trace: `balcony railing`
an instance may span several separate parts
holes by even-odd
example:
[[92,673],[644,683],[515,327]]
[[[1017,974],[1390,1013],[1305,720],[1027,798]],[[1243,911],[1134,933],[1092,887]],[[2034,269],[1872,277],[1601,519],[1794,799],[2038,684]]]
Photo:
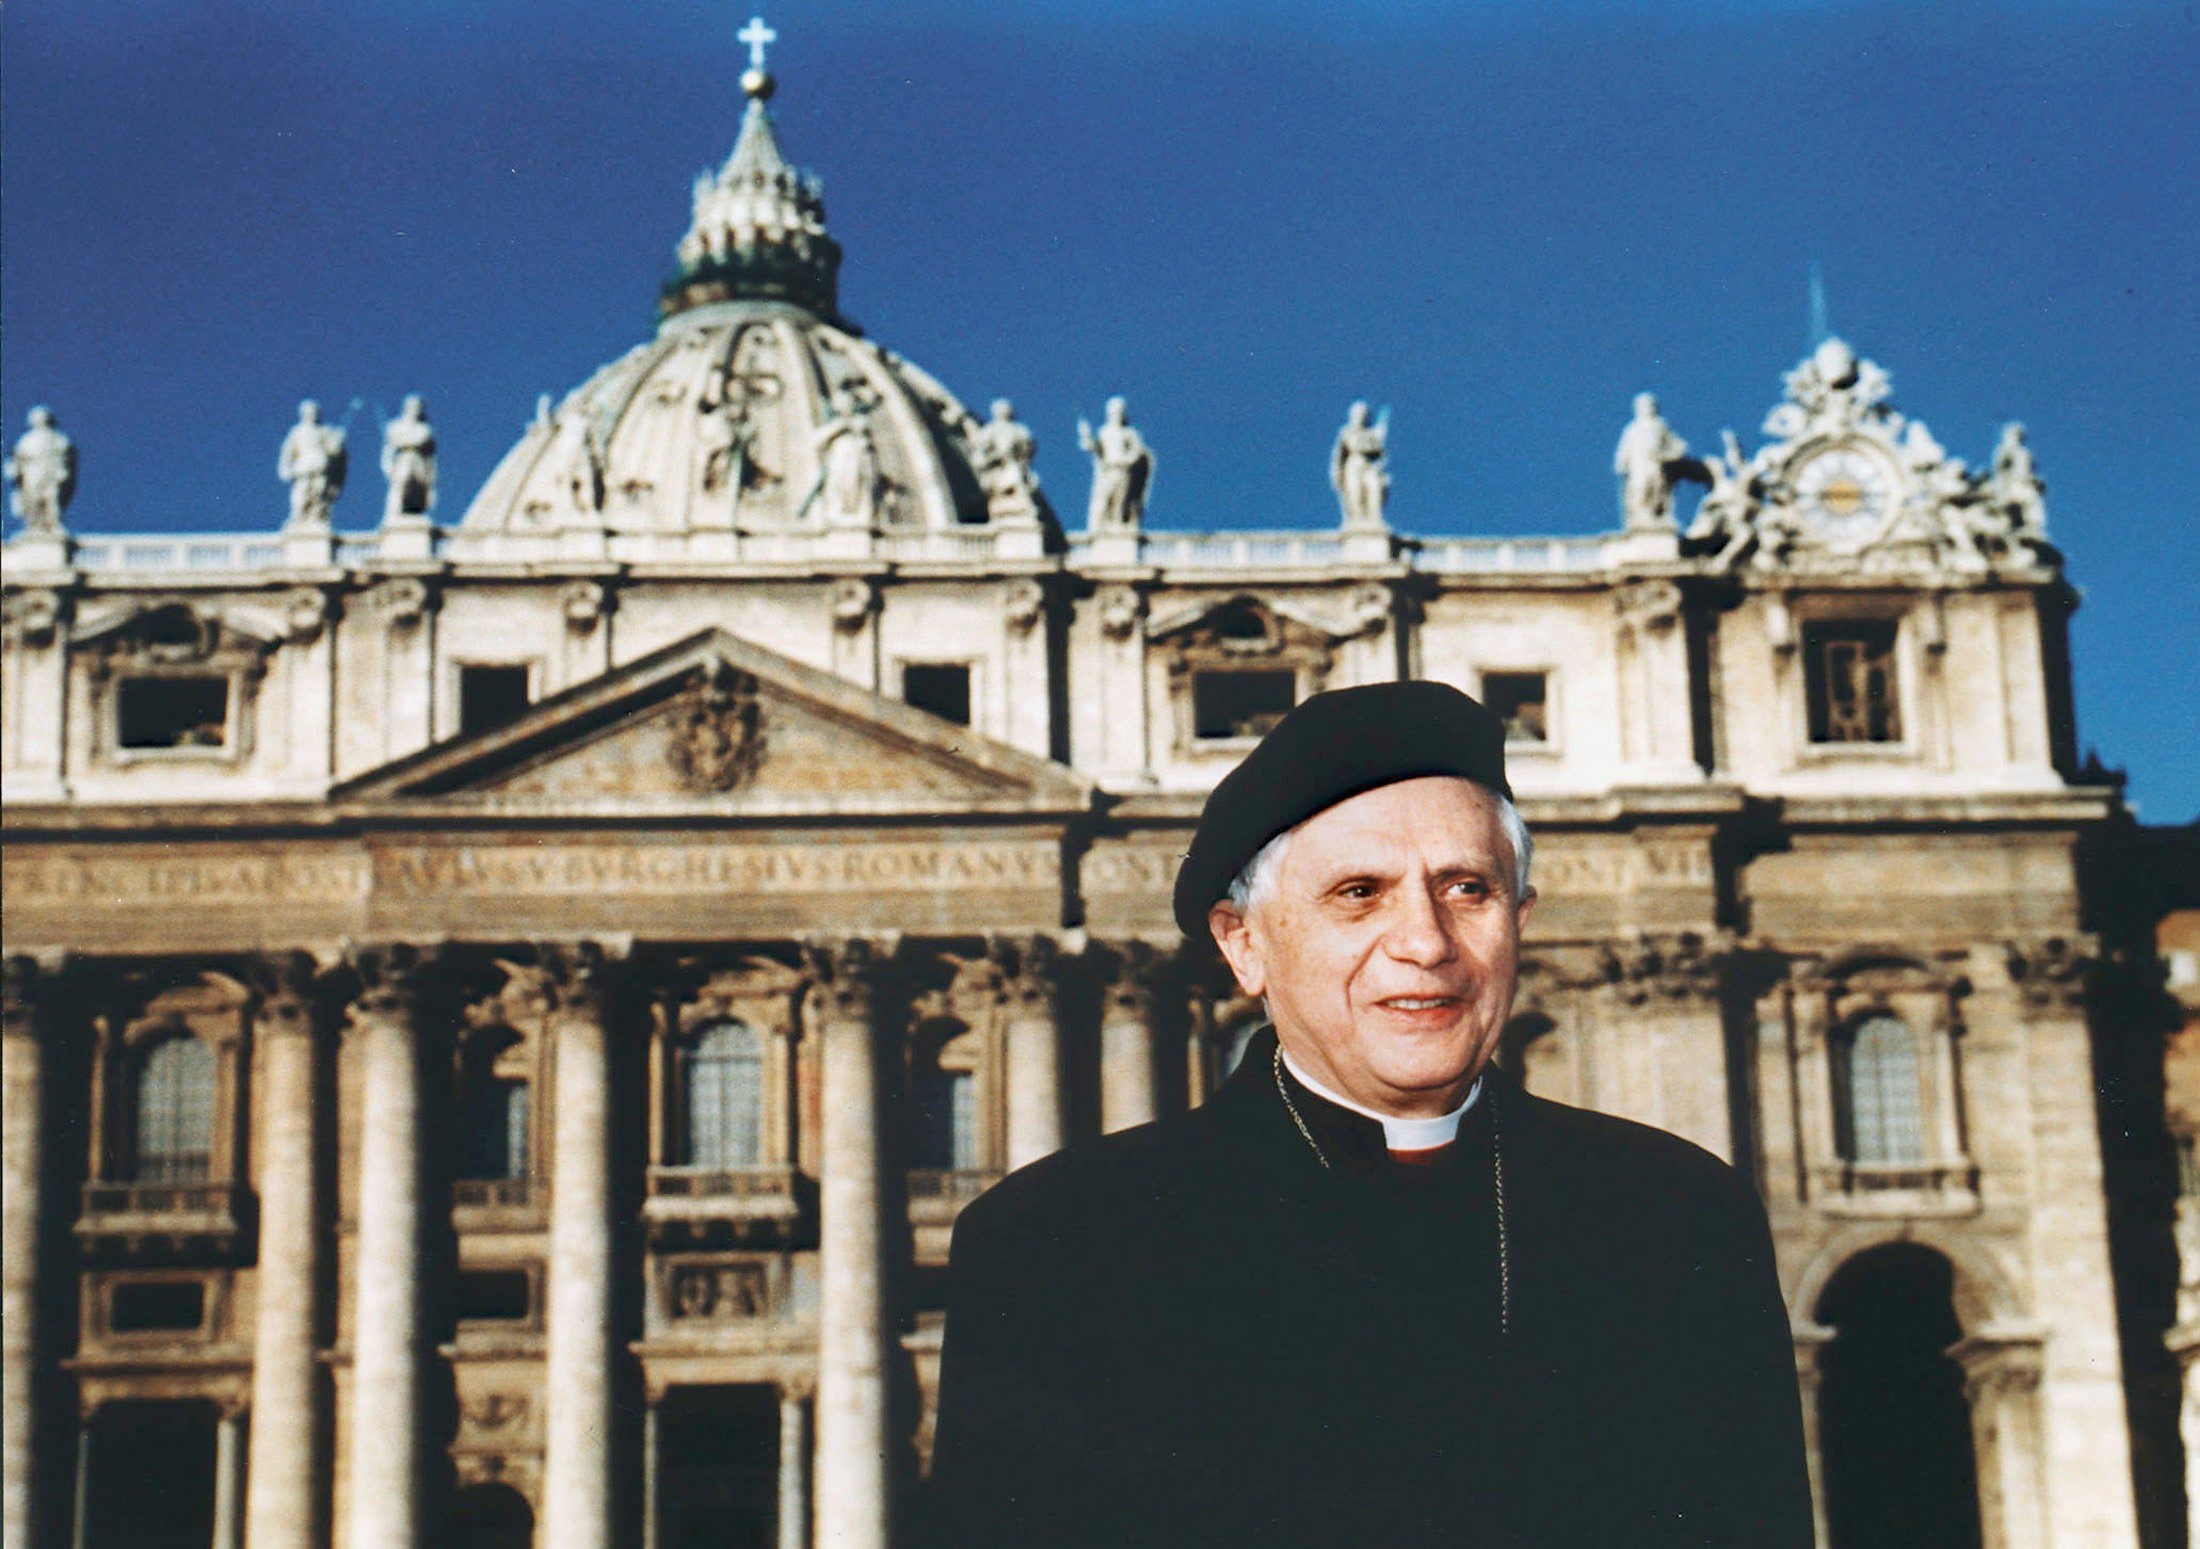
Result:
[[778,1165],[727,1169],[674,1166],[653,1167],[648,1172],[643,1217],[653,1223],[786,1223],[801,1217],[806,1183],[793,1166]]
[[250,1231],[251,1199],[248,1189],[233,1181],[197,1181],[127,1182],[93,1181],[83,1184],[81,1214],[73,1231],[86,1246],[135,1254],[158,1248],[171,1251],[224,1253],[241,1247]]
[[966,1206],[998,1182],[1004,1174],[997,1170],[962,1170],[916,1169],[907,1174],[907,1190],[912,1217],[921,1220],[950,1220]]
[[1821,1165],[1817,1171],[1821,1194],[1836,1213],[1880,1214],[1943,1214],[1968,1212],[1977,1209],[1978,1166],[1969,1160],[1934,1163],[1868,1163],[1843,1160]]
[[498,1178],[461,1178],[453,1183],[453,1205],[462,1209],[502,1209],[525,1208],[535,1203],[533,1181],[529,1176]]

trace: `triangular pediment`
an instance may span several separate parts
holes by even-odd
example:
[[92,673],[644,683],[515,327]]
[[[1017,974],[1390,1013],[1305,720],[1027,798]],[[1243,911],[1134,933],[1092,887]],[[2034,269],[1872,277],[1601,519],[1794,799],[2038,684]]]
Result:
[[505,726],[448,740],[351,780],[332,793],[339,800],[370,804],[429,803],[505,813],[646,815],[669,810],[788,817],[1084,810],[1093,788],[1074,772],[714,629],[704,631],[536,704]]

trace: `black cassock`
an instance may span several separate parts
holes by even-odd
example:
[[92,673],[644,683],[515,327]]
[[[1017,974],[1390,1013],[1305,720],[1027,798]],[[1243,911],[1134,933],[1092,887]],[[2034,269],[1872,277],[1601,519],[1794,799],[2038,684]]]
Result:
[[[992,1546],[1297,1545],[1692,1545],[1807,1546],[1813,1541],[1794,1361],[1763,1210],[1745,1180],[1708,1153],[1661,1131],[1537,1099],[1494,1069],[1441,1162],[1410,1168],[1389,1162],[1379,1126],[1289,1083],[1291,1097],[1332,1167],[1325,1169],[1278,1094],[1273,1034],[1262,1033],[1214,1101],[1195,1112],[1072,1148],[1014,1174],[966,1210],[954,1232],[934,1469],[922,1511],[924,1540],[940,1549]],[[1502,1157],[1506,1294],[1502,1291],[1495,1173]]]

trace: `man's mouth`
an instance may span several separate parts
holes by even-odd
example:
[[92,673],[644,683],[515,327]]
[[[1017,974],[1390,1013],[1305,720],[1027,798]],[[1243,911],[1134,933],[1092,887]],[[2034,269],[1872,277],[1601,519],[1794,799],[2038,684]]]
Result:
[[1426,997],[1392,997],[1384,999],[1380,1004],[1393,1009],[1412,1011],[1425,1010],[1451,1006],[1458,1003],[1458,996],[1430,996]]

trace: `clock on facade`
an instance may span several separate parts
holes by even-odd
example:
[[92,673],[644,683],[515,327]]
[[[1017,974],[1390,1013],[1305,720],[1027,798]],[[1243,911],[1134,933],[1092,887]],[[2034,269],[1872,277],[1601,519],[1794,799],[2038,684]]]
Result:
[[1833,448],[1810,458],[1794,475],[1793,484],[1800,513],[1816,535],[1839,547],[1856,547],[1874,535],[1892,507],[1896,490],[1894,472],[1883,459],[1855,446]]

